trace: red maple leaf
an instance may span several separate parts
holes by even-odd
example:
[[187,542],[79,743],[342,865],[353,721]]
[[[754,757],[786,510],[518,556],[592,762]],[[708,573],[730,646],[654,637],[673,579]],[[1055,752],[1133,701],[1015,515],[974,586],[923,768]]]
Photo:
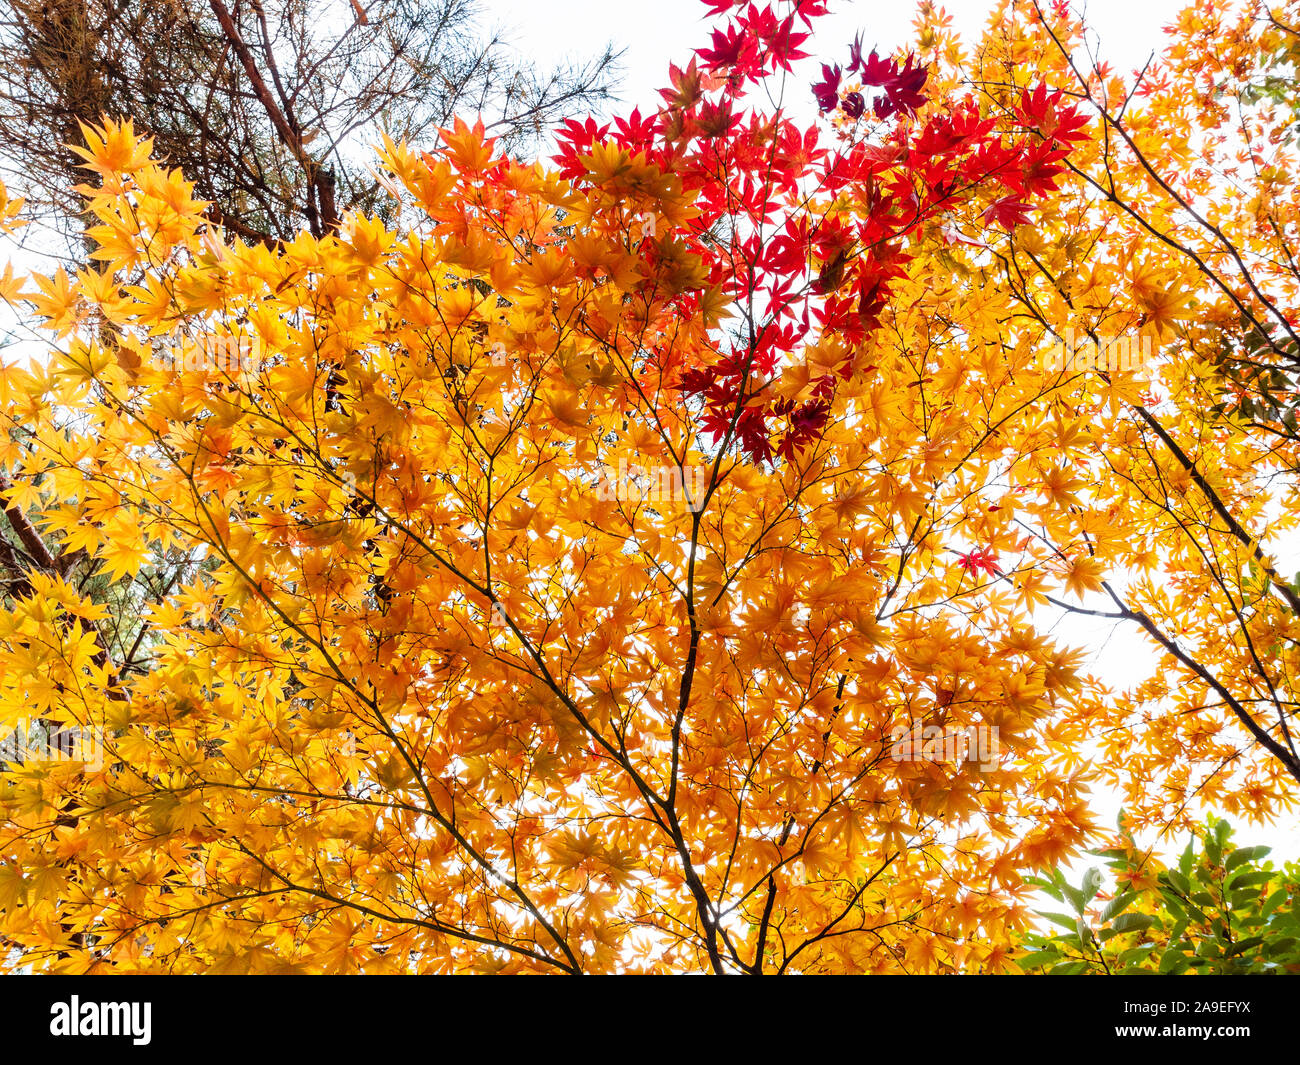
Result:
[[1031,206],[1014,196],[1006,196],[996,201],[984,212],[983,217],[986,222],[995,222],[1010,231],[1017,225],[1028,222],[1031,218],[1030,214]]
[[979,571],[983,571],[992,576],[1000,576],[1002,572],[998,564],[996,552],[986,547],[977,547],[967,554],[958,554],[958,562],[961,567],[976,576]]

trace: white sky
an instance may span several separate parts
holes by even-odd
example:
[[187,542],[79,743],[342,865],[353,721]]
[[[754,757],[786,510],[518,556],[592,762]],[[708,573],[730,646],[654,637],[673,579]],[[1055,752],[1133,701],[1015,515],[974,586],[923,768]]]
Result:
[[[657,89],[667,84],[667,65],[670,60],[682,65],[694,49],[708,41],[708,10],[701,0],[655,0],[644,4],[620,3],[609,0],[481,0],[485,26],[500,27],[509,41],[525,55],[544,64],[598,53],[607,41],[626,49],[623,99],[646,110],[658,105]],[[917,5],[909,0],[830,0],[830,14],[817,21],[815,37],[821,48],[805,47],[816,59],[844,63],[849,44],[860,31],[866,46],[888,51],[910,40]],[[1102,43],[1101,57],[1113,63],[1118,70],[1140,67],[1161,37],[1161,27],[1170,23],[1185,4],[1176,0],[1092,0],[1082,6]],[[968,38],[979,36],[993,5],[987,0],[952,0],[941,7],[952,17],[954,26]]]

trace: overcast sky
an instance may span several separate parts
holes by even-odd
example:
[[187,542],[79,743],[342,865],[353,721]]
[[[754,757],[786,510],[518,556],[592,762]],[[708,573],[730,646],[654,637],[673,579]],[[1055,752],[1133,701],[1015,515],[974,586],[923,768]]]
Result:
[[[694,48],[707,41],[707,7],[699,0],[651,0],[642,4],[603,0],[482,0],[487,22],[504,30],[516,48],[543,63],[598,53],[607,41],[627,50],[624,99],[646,108],[658,104],[657,89],[666,84],[667,62],[686,60]],[[1171,22],[1185,4],[1179,0],[1096,0],[1082,5],[1101,42],[1101,55],[1120,69],[1140,67],[1161,38],[1161,27]],[[917,4],[908,0],[831,0],[830,14],[818,23],[817,35],[823,45],[816,55],[842,62],[849,42],[861,31],[866,44],[888,51],[909,41]],[[989,0],[952,0],[943,7],[966,37],[977,37],[987,21],[993,5]]]

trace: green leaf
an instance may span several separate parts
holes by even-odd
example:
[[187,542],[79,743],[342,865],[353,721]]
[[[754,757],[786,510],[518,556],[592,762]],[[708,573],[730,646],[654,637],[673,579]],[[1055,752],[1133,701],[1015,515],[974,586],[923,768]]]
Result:
[[1072,932],[1076,930],[1077,917],[1054,912],[1039,911],[1038,915],[1047,919],[1058,925],[1062,926]]
[[1254,861],[1264,857],[1271,852],[1271,848],[1267,846],[1253,846],[1236,849],[1228,856],[1224,864],[1226,871],[1230,871],[1244,862]]
[[1123,914],[1114,921],[1112,927],[1115,931],[1120,933],[1138,930],[1144,930],[1150,927],[1154,920],[1152,916],[1145,914]]
[[1264,943],[1266,938],[1259,936],[1244,939],[1240,941],[1227,951],[1226,955],[1230,957],[1252,949]]
[[1092,855],[1105,858],[1112,860],[1124,860],[1127,856],[1128,852],[1120,848],[1108,848],[1104,849],[1089,851]]
[[1081,916],[1076,923],[1076,930],[1080,943],[1085,946],[1090,945],[1094,942],[1094,936],[1090,927]]
[[1144,944],[1124,950],[1118,955],[1118,961],[1121,966],[1129,967],[1140,961],[1146,960],[1156,948],[1156,944]]
[[1289,896],[1288,888],[1282,887],[1273,892],[1266,900],[1260,908],[1260,915],[1266,917],[1282,903],[1286,901]]
[[1100,919],[1103,924],[1108,923],[1115,917],[1122,913],[1139,897],[1139,893],[1134,891],[1122,891],[1113,898],[1104,908],[1101,913]]
[[1226,846],[1231,833],[1231,825],[1225,820],[1218,820],[1214,826],[1214,832],[1212,840],[1207,833],[1206,844],[1206,850],[1211,858],[1211,864],[1216,866],[1221,864],[1222,849]]
[[1026,970],[1047,965],[1053,965],[1061,962],[1062,956],[1056,951],[1047,949],[1032,952],[1022,957],[1012,959],[1020,968]]
[[1037,887],[1054,900],[1058,902],[1064,902],[1064,897],[1060,890],[1050,881],[1036,877],[1026,877],[1026,882],[1031,885]]

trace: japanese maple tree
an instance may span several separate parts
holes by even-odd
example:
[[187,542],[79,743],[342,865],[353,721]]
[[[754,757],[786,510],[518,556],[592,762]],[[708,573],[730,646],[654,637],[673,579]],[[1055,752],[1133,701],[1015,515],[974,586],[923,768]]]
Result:
[[[10,763],[0,781],[0,933],[20,964],[50,971],[1000,972],[1028,915],[1026,874],[1070,856],[1093,829],[1083,743],[1102,706],[1078,653],[1035,629],[1024,522],[1052,523],[1081,486],[1058,449],[1076,431],[1004,332],[1012,293],[956,283],[963,247],[994,256],[1058,193],[1086,122],[1063,90],[1020,85],[993,109],[922,55],[886,56],[838,41],[816,81],[798,83],[822,114],[802,124],[778,101],[799,59],[825,50],[814,34],[822,3],[713,4],[718,28],[672,79],[659,114],[567,123],[554,161],[526,165],[502,156],[480,126],[458,122],[434,154],[388,141],[380,157],[397,222],[349,214],[338,233],[252,247],[211,227],[184,176],[161,168],[127,122],[86,131],[96,270],[3,282],[4,295],[39,314],[54,344],[50,359],[1,373],[3,504],[38,537],[0,611],[0,721],[39,718],[98,739],[103,758]],[[889,737],[916,722],[948,734],[996,729],[996,759],[898,758]],[[143,620],[129,647],[103,637],[104,607],[83,592],[87,573],[110,579]],[[153,579],[160,556],[192,564],[176,587]]]

